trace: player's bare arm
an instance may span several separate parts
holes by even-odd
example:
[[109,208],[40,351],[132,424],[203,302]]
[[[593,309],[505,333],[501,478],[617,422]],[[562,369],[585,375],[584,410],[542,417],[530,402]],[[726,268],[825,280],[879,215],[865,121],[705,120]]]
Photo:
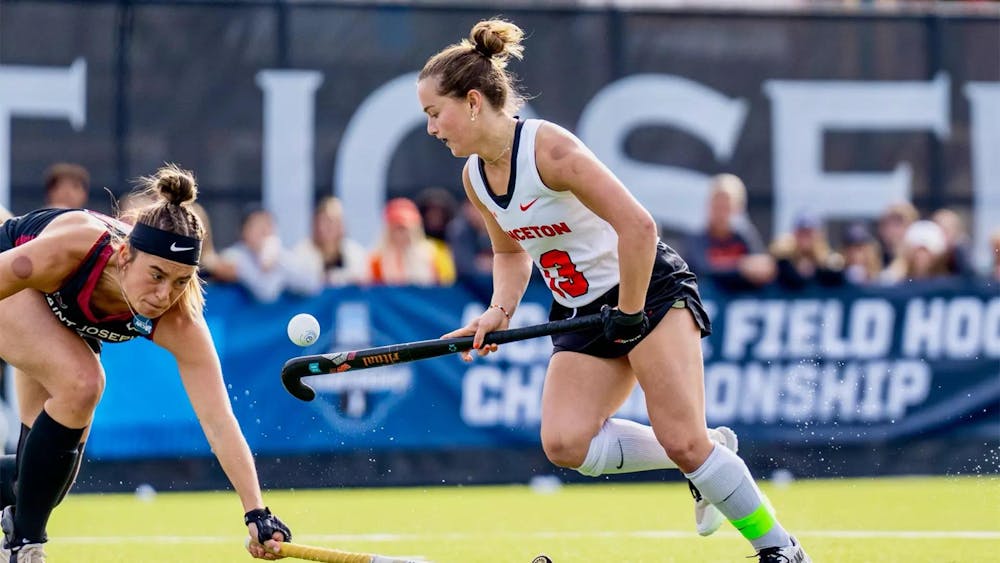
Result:
[[642,309],[656,251],[657,229],[654,220],[625,187],[574,135],[562,128],[547,123],[538,130],[536,145],[536,161],[539,173],[546,186],[558,191],[570,191],[585,205],[612,226],[619,236],[620,284],[619,308],[624,312],[633,313]]
[[202,319],[192,319],[178,309],[173,309],[160,320],[153,340],[172,353],[176,360],[185,391],[212,448],[241,499],[245,510],[262,507],[263,503],[250,452],[241,433],[232,410],[222,375],[221,366],[207,326]]
[[[508,327],[510,319],[518,305],[530,279],[532,264],[531,259],[521,246],[507,236],[496,220],[474,193],[466,164],[462,174],[463,184],[466,195],[476,207],[484,219],[494,252],[493,265],[493,293],[489,309],[483,315],[472,320],[468,325],[444,335],[445,338],[472,335],[476,336],[474,346],[483,355],[496,350],[496,346],[482,347],[482,341],[485,334]],[[463,360],[471,360],[471,354],[467,351],[462,353]]]
[[512,315],[524,293],[531,275],[532,267],[531,258],[517,242],[508,236],[498,223],[496,219],[475,195],[468,172],[468,163],[463,170],[463,185],[467,196],[477,208],[484,219],[494,254],[494,266],[493,270],[494,284],[494,303],[504,306],[508,315]]
[[238,493],[246,510],[263,507],[256,475],[250,454],[232,411],[222,374],[221,366],[207,326],[203,319],[192,319],[176,307],[161,318],[154,335],[154,341],[167,350],[175,357],[180,375],[190,402],[215,453]]
[[44,292],[54,292],[74,272],[98,239],[107,230],[100,222],[83,212],[65,214],[55,219],[34,239],[0,254],[0,300],[29,287]]
[[[154,334],[154,341],[175,356],[183,385],[212,450],[237,493],[246,512],[265,508],[252,454],[233,413],[222,375],[221,365],[207,325],[202,318],[192,318],[176,306],[162,317]],[[247,548],[256,558],[277,559],[272,554],[276,549],[272,542],[267,542],[267,550],[257,542],[249,542]],[[250,533],[256,536],[256,527]]]

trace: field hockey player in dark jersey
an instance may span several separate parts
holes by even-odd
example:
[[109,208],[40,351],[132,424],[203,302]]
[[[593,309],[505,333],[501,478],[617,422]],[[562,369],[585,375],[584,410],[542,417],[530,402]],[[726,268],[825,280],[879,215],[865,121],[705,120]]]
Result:
[[251,540],[246,548],[255,558],[274,559],[275,542],[291,540],[290,530],[264,505],[253,458],[232,411],[216,351],[202,312],[204,294],[197,274],[204,227],[188,205],[195,200],[197,188],[192,174],[169,164],[142,181],[144,190],[155,198],[151,205],[135,210],[135,227],[83,209],[43,209],[6,220],[0,227],[0,356],[14,368],[22,428],[16,456],[5,456],[0,465],[3,541],[0,556],[4,562],[43,562],[48,518],[72,485],[78,472],[85,440],[106,381],[99,357],[102,344],[146,337],[174,355],[185,390],[214,453],[240,499]]

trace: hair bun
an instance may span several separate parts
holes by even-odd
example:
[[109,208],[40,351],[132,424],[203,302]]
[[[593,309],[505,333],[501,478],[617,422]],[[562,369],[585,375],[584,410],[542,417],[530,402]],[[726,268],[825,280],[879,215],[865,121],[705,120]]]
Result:
[[503,64],[512,56],[520,59],[523,55],[523,47],[521,43],[523,36],[523,31],[513,23],[497,18],[478,22],[471,30],[468,40],[476,51],[483,56],[490,59],[498,58]]
[[179,205],[189,202],[193,202],[197,196],[197,186],[192,172],[181,168],[174,164],[168,164],[158,170],[155,176],[155,188],[168,203]]

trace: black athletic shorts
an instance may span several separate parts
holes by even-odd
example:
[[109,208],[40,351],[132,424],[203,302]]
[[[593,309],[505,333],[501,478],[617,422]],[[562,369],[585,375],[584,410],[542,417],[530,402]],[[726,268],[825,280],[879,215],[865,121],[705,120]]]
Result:
[[[704,338],[711,333],[710,319],[701,301],[695,276],[684,261],[672,248],[660,241],[657,247],[657,253],[646,297],[645,310],[649,318],[651,331],[671,309],[688,309],[692,314]],[[615,358],[627,355],[641,340],[622,344],[610,342],[605,338],[601,326],[591,329],[561,334],[553,336],[554,353],[561,351],[572,351],[603,358]],[[553,301],[548,318],[553,321],[567,319],[599,312],[604,304],[614,308],[618,303],[619,286],[616,286],[589,304],[575,308],[568,308]]]

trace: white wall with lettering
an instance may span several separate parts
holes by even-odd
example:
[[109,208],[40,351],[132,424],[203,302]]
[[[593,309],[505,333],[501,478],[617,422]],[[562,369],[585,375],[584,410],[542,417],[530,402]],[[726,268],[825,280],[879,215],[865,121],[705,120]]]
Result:
[[312,194],[314,183],[315,93],[323,81],[323,74],[317,71],[301,70],[265,70],[257,74],[256,83],[264,91],[263,126],[262,201],[264,206],[275,215],[278,230],[285,245],[293,245],[311,234],[313,202]]
[[972,231],[976,261],[985,269],[995,258],[989,245],[989,237],[992,231],[1000,228],[1000,83],[971,82],[965,85],[964,91],[971,104],[971,140],[974,211]]
[[949,78],[941,73],[931,82],[891,81],[805,81],[770,80],[765,82],[764,91],[772,100],[772,121],[775,233],[790,232],[796,213],[807,209],[829,218],[845,217],[860,218],[875,216],[891,202],[910,199],[912,171],[908,163],[898,163],[891,173],[867,172],[824,172],[823,167],[823,136],[827,131],[846,130],[888,131],[930,129],[940,138],[947,138],[950,132],[949,107]]
[[346,209],[351,237],[368,246],[373,244],[381,231],[383,206],[386,200],[386,179],[392,157],[404,137],[423,123],[424,116],[416,99],[417,71],[400,76],[384,84],[372,92],[357,109],[347,126],[339,146],[333,174],[334,190]]
[[[899,161],[891,172],[827,172],[823,170],[823,136],[828,131],[859,130],[874,131],[929,130],[942,140],[950,137],[950,78],[942,73],[930,81],[818,81],[768,80],[761,86],[772,103],[774,221],[776,232],[788,230],[797,211],[808,207],[830,218],[875,218],[890,201],[909,197],[912,171],[908,163]],[[625,141],[635,129],[652,125],[677,128],[705,142],[721,164],[731,160],[749,111],[749,103],[680,76],[641,74],[610,82],[591,99],[580,115],[577,134],[610,167],[662,224],[681,231],[699,228],[703,221],[708,177],[697,171],[634,160],[625,153]],[[263,69],[255,76],[263,95],[263,203],[276,215],[282,239],[290,245],[308,234],[311,221],[315,141],[316,93],[325,84],[323,71]],[[333,189],[349,211],[350,233],[363,244],[373,244],[381,229],[381,213],[391,159],[412,129],[424,127],[424,117],[415,96],[416,71],[389,80],[366,96],[349,121],[338,148],[332,175]],[[10,203],[11,119],[67,119],[77,131],[86,125],[86,60],[78,59],[68,67],[0,65],[0,204]],[[991,257],[987,244],[988,234],[1000,225],[1000,103],[1000,83],[972,82],[962,88],[970,107],[974,207],[973,230],[977,262],[984,267]],[[536,113],[526,106],[521,115],[532,118]]]
[[[416,91],[418,72],[403,74],[373,91],[359,107],[348,124],[339,147],[333,177],[334,191],[349,212],[349,230],[352,237],[368,247],[375,243],[381,231],[382,213],[387,191],[386,181],[392,157],[400,147],[401,141],[416,128],[426,128],[426,118],[417,100]],[[518,113],[524,118],[532,118],[537,114],[526,104]]]
[[708,192],[709,176],[679,167],[654,164],[633,160],[625,152],[625,143],[630,133],[640,127],[654,125],[674,127],[705,141],[717,159],[723,162],[731,158],[749,109],[748,101],[732,99],[704,85],[678,76],[644,74],[623,78],[602,88],[582,111],[578,127],[578,136],[619,178],[660,223],[684,230],[695,230],[703,225]]
[[87,67],[85,59],[78,58],[68,67],[25,66],[17,65],[0,65],[0,205],[9,205],[10,200],[11,156],[11,134],[10,123],[13,118],[67,119],[76,131],[82,130],[86,123],[86,87]]

